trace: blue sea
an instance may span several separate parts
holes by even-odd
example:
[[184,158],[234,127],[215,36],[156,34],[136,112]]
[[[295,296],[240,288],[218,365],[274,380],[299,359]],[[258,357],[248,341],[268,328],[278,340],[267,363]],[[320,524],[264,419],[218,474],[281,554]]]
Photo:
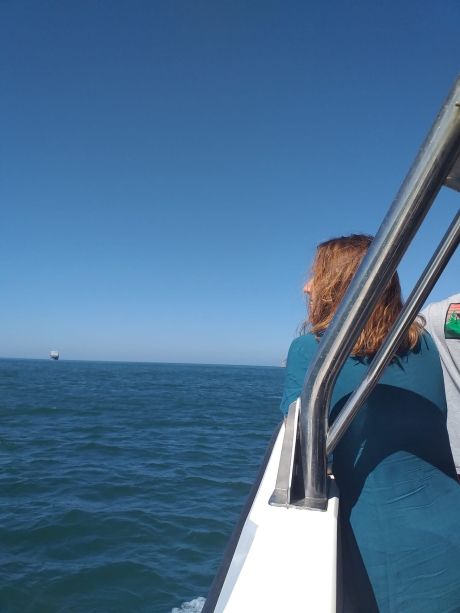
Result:
[[284,373],[282,368],[261,367],[2,359],[0,369],[0,613],[110,612],[199,613],[230,535],[254,479],[268,443],[280,418],[279,405]]

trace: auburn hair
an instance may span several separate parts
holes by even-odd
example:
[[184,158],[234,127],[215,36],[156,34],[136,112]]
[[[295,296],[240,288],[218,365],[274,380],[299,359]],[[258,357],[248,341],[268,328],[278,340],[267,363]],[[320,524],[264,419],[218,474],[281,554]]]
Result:
[[[354,234],[325,241],[318,246],[311,273],[312,281],[309,305],[309,315],[303,327],[319,337],[329,325],[344,295],[372,241],[372,236]],[[350,354],[357,356],[370,356],[376,353],[399,314],[403,305],[398,274],[395,272],[360,335]],[[399,346],[398,352],[404,352],[417,347],[423,330],[423,322],[417,319],[407,331]]]

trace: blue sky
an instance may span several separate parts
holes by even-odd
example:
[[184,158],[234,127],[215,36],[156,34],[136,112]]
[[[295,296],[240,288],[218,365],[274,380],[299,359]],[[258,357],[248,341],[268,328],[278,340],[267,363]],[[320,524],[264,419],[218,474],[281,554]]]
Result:
[[[46,357],[51,348],[59,349],[63,358],[256,364],[280,364],[306,310],[301,290],[317,242],[349,232],[375,233],[460,68],[459,1],[349,1],[324,3],[305,1],[68,1],[8,1],[0,3],[0,119],[2,332],[0,355],[11,357]],[[399,270],[405,290],[423,268],[459,205],[460,195],[444,189]],[[436,300],[458,291],[459,254],[455,255],[431,297]]]

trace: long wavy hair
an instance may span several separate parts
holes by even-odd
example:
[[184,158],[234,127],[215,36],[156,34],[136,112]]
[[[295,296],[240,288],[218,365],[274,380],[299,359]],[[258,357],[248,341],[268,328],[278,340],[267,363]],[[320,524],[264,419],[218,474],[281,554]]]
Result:
[[[312,268],[312,284],[309,303],[309,312],[303,328],[319,337],[329,325],[354,275],[373,239],[370,235],[352,235],[335,238],[322,243],[318,246]],[[398,274],[395,272],[352,350],[353,356],[370,356],[376,353],[401,310],[403,305]],[[398,353],[407,351],[418,346],[423,329],[423,321],[417,319],[410,327],[400,344]]]

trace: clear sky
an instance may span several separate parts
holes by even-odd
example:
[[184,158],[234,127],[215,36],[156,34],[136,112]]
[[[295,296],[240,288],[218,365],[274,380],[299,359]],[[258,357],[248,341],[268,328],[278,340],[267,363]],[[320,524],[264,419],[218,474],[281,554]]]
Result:
[[[459,0],[356,1],[224,0],[43,1],[3,0],[0,4],[0,197],[1,315],[0,356],[46,358],[50,349],[59,349],[63,359],[91,359],[256,364],[280,364],[305,312],[302,290],[316,243],[336,235],[353,232],[375,233],[460,68]],[[460,195],[444,189],[400,269],[405,295],[459,207]],[[437,300],[459,290],[459,254],[455,256],[431,296]]]

